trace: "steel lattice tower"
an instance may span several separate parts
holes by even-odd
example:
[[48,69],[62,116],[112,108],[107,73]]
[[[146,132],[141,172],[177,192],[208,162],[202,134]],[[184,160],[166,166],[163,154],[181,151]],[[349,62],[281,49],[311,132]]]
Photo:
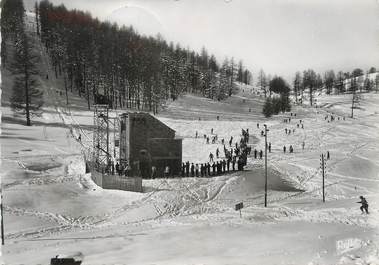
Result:
[[111,154],[109,152],[109,112],[108,105],[94,105],[94,122],[93,145],[93,158],[94,166],[99,170],[106,168],[110,159]]

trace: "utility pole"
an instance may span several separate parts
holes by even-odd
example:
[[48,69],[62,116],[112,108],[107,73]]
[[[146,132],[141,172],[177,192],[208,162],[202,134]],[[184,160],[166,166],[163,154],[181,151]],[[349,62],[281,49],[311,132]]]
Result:
[[267,126],[268,125],[264,124],[265,130],[265,207],[267,207],[267,133],[269,130],[268,131]]
[[1,209],[1,237],[2,245],[6,244],[5,243],[4,236],[4,223],[3,206],[3,197],[2,188],[0,188],[1,198],[0,211]]
[[322,176],[322,190],[323,202],[325,202],[325,167],[324,154],[321,154],[321,160]]

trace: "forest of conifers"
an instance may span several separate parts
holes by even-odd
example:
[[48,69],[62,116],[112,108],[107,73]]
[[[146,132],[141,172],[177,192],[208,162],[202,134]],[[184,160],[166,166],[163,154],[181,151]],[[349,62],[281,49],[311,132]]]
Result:
[[220,65],[214,55],[209,55],[204,47],[199,54],[194,51],[182,48],[179,44],[167,43],[161,36],[151,37],[143,36],[136,32],[133,28],[99,21],[88,13],[76,10],[68,10],[62,5],[56,6],[45,0],[35,5],[37,31],[50,56],[56,77],[64,78],[66,89],[76,92],[87,99],[89,109],[91,102],[99,103],[100,98],[114,108],[127,107],[156,111],[161,102],[170,98],[174,100],[182,93],[188,92],[219,100],[226,98],[232,94],[234,81],[249,83],[251,78],[251,73],[243,67],[242,62],[235,64],[233,59],[225,59]]

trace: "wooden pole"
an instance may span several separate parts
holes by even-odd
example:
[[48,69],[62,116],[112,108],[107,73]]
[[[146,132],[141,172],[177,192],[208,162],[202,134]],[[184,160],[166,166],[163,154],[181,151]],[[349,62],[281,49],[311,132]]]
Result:
[[325,169],[324,158],[324,154],[321,155],[322,165],[321,164],[322,168],[322,190],[323,202],[325,202]]
[[6,244],[5,243],[4,236],[4,222],[3,207],[3,198],[2,189],[0,189],[1,195],[1,202],[0,206],[1,214],[1,235],[2,245]]
[[267,126],[268,125],[264,124],[265,130],[265,200],[264,205],[265,203],[265,207],[267,207],[267,130],[268,132],[267,127]]

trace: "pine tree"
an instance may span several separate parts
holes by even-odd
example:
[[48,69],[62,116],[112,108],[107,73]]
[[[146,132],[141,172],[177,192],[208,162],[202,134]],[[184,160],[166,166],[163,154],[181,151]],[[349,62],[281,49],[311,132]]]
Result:
[[257,85],[260,89],[260,90],[264,92],[264,96],[266,99],[267,95],[267,83],[265,74],[262,68],[259,72],[258,76]]
[[227,93],[229,86],[228,67],[229,63],[227,58],[226,58],[223,63],[220,70],[219,79],[219,85],[217,91],[217,99],[220,100],[224,100],[227,95]]
[[342,71],[339,71],[337,74],[337,76],[335,80],[336,93],[341,93],[345,90],[344,79],[344,75]]
[[300,72],[296,72],[294,82],[293,89],[294,87],[295,100],[297,104],[298,101],[298,95],[300,90],[301,92],[301,74]]
[[37,89],[37,81],[36,76],[38,72],[36,65],[38,61],[38,57],[34,55],[28,39],[27,35],[23,34],[16,46],[16,51],[14,55],[14,62],[11,64],[10,69],[13,75],[15,75],[11,101],[11,106],[14,110],[24,112],[26,119],[26,125],[31,126],[31,115],[37,114],[43,103],[42,92]]
[[1,0],[1,21],[0,19],[1,26],[1,35],[2,39],[1,46],[1,55],[2,63],[7,66],[8,62],[7,54],[10,54],[11,48],[20,37],[22,33],[24,28],[24,24],[23,20],[24,16],[24,11],[25,13],[23,2],[22,0]]
[[266,118],[269,117],[271,117],[273,113],[273,106],[272,101],[270,97],[268,97],[267,99],[266,97],[265,103],[263,107],[263,111],[262,112]]
[[327,91],[326,92],[327,94],[331,94],[334,82],[335,82],[335,75],[333,70],[329,70],[331,71],[326,71],[324,75],[324,83]]

